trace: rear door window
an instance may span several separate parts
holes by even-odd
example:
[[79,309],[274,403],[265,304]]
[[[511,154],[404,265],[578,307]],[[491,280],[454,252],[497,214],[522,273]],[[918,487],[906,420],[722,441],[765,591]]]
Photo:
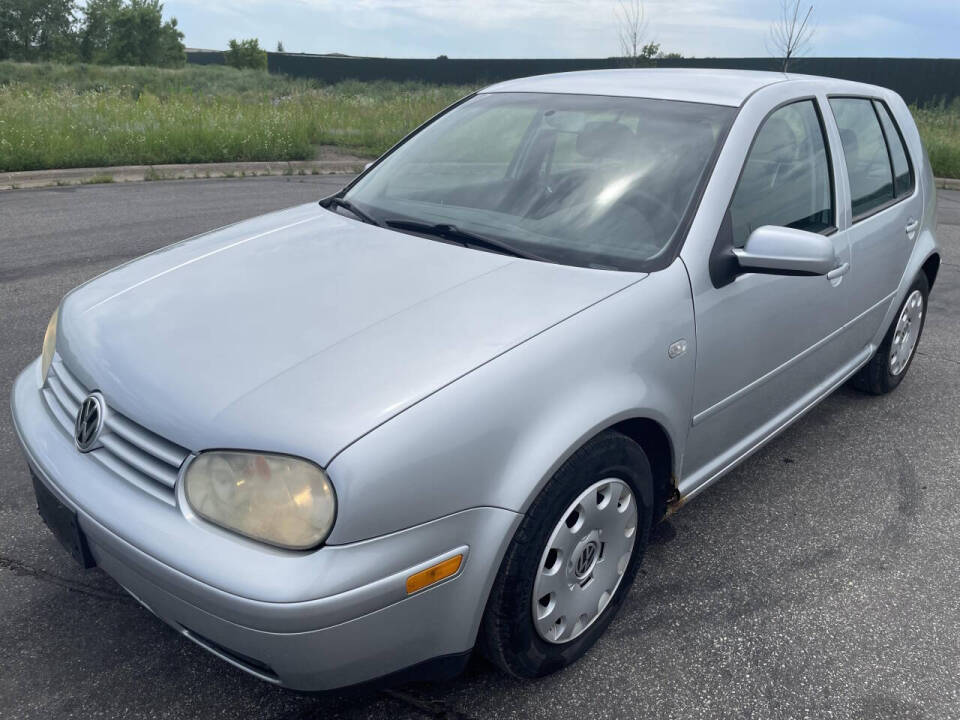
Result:
[[912,193],[914,188],[913,174],[902,136],[886,105],[878,101],[874,101],[874,105],[882,126],[888,145],[893,169],[895,196],[899,198],[904,197]]
[[819,113],[812,99],[790,104],[776,110],[766,119],[758,132],[750,151],[730,207],[734,247],[742,247],[753,230],[764,225],[782,226],[821,233],[834,227],[834,214],[830,164]]
[[856,221],[895,199],[893,174],[883,131],[872,100],[863,98],[830,98],[830,104],[838,126],[850,183],[853,216]]

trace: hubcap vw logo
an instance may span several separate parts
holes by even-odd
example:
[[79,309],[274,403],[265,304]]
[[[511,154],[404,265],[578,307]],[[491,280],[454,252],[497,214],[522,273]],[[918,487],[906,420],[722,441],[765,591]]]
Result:
[[598,548],[596,542],[589,542],[583,548],[576,561],[575,568],[575,572],[578,578],[582,578],[592,569],[594,561],[596,557]]
[[74,435],[76,446],[82,452],[87,452],[93,449],[100,435],[103,426],[105,407],[102,397],[98,394],[91,394],[84,399],[78,412],[75,424]]

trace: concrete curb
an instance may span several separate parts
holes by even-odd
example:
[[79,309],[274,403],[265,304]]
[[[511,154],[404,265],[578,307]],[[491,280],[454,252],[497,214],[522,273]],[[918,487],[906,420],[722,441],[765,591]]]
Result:
[[[92,168],[80,168],[0,173],[0,191],[13,189],[105,183],[162,180],[286,175],[291,176],[338,174],[354,174],[362,171],[367,161],[361,160],[315,160],[307,161],[249,162],[196,164],[141,165]],[[950,178],[935,178],[935,184],[938,189],[960,190],[960,179]]]
[[314,160],[308,161],[251,162],[196,164],[139,165],[95,168],[80,168],[0,173],[0,190],[88,184],[161,180],[287,175],[292,176],[338,174],[354,174],[363,170],[366,160]]

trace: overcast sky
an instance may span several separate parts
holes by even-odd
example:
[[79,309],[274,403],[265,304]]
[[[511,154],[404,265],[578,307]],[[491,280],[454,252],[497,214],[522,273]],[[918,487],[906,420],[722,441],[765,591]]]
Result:
[[[230,38],[256,37],[271,51],[281,39],[287,51],[399,57],[434,57],[443,53],[451,57],[604,57],[619,54],[614,0],[170,0],[165,3],[165,15],[178,17],[188,48],[224,48]],[[960,57],[960,0],[822,0],[813,3],[816,32],[808,56],[839,56]],[[779,14],[779,0],[648,0],[645,4],[649,39],[661,43],[664,51],[678,51],[687,56],[766,56],[770,22]]]

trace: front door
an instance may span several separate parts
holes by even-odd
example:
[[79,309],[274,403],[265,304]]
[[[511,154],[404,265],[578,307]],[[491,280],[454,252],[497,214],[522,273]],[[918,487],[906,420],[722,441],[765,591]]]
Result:
[[724,470],[814,398],[818,388],[849,365],[855,353],[843,331],[854,315],[848,301],[852,276],[848,235],[837,230],[837,202],[821,106],[812,98],[786,104],[771,112],[760,126],[752,144],[717,241],[720,248],[743,247],[752,230],[765,225],[785,226],[824,234],[832,238],[839,268],[831,277],[741,273],[715,279],[706,287],[694,287],[697,342],[697,358],[692,425],[685,450],[683,485],[690,490]]

